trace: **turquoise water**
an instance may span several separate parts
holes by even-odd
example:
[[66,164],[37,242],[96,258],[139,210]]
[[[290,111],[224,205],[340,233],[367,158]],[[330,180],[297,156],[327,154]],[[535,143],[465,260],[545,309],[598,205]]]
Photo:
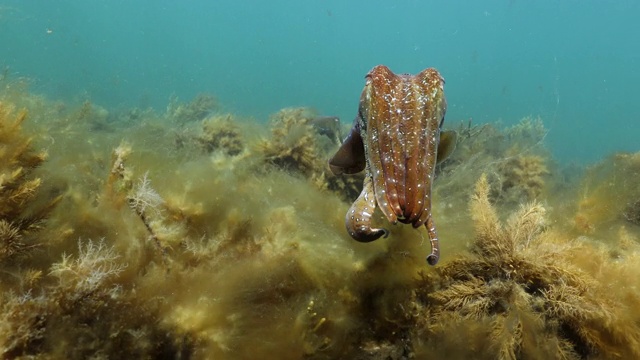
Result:
[[557,159],[566,162],[593,162],[617,150],[640,151],[640,106],[638,102],[640,75],[640,26],[636,25],[640,12],[640,2],[633,0],[607,1],[290,1],[157,1],[0,1],[0,65],[7,67],[12,75],[32,78],[32,90],[60,100],[88,99],[107,108],[148,107],[164,108],[172,94],[186,101],[202,91],[217,95],[225,109],[262,120],[282,107],[310,106],[327,115],[337,115],[349,123],[355,114],[364,76],[375,64],[385,64],[397,72],[417,72],[426,67],[437,67],[445,77],[449,108],[447,117],[449,124],[472,118],[475,123],[498,121],[510,124],[527,115],[541,116],[550,130],[547,140]]

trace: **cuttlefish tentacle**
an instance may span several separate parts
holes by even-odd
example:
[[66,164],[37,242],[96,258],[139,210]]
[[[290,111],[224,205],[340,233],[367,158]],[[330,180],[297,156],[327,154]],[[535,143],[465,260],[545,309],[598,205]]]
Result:
[[429,214],[428,218],[425,224],[428,232],[431,246],[431,253],[427,256],[426,260],[428,264],[433,265],[437,264],[439,260],[439,254],[440,254],[438,237],[435,225],[431,214]]
[[346,217],[345,222],[347,230],[353,239],[362,242],[371,242],[383,236],[388,237],[388,230],[381,228],[371,228],[371,218],[376,205],[373,189],[373,182],[369,173],[365,178],[362,192],[350,208]]

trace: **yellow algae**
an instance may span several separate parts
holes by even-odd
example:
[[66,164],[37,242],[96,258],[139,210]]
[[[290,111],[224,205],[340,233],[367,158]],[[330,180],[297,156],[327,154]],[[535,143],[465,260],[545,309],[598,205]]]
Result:
[[235,156],[240,154],[245,148],[244,142],[240,127],[235,123],[233,115],[229,114],[215,115],[203,120],[203,130],[201,135],[197,137],[197,141],[204,151],[208,153],[216,151],[220,151],[227,155]]
[[509,196],[516,197],[519,201],[526,200],[533,200],[539,198],[545,187],[544,177],[549,174],[544,157],[536,155],[525,156],[520,155],[514,155],[501,165],[499,169],[502,179],[502,192],[513,192]]
[[32,143],[32,138],[24,134],[22,130],[23,123],[29,115],[26,110],[15,112],[12,106],[4,102],[0,102],[0,264],[4,264],[19,256],[26,256],[34,250],[42,245],[42,241],[35,235],[43,226],[43,222],[59,202],[60,197],[50,194],[41,194],[42,179],[35,174],[35,170],[47,159],[47,151],[36,151]]
[[[206,94],[185,105],[174,99],[163,113],[149,108],[113,111],[87,101],[76,105],[56,103],[14,88],[0,92],[0,267],[0,353],[3,358],[126,358],[265,359],[542,358],[632,358],[640,356],[640,291],[635,281],[640,275],[637,212],[638,154],[620,154],[589,169],[580,184],[567,183],[541,142],[546,132],[540,119],[526,118],[513,127],[460,125],[458,150],[438,168],[433,200],[443,249],[442,263],[433,270],[423,262],[429,239],[424,230],[391,226],[389,238],[369,245],[352,241],[345,230],[344,215],[363,181],[357,177],[335,177],[328,172],[326,160],[339,144],[313,126],[314,112],[303,108],[284,109],[273,116],[269,125],[246,122],[233,114],[217,113],[214,99]],[[380,213],[374,213],[373,222],[384,222]],[[585,219],[579,229],[576,218]]]
[[640,188],[635,180],[640,176],[640,163],[638,154],[619,153],[610,157],[601,163],[594,165],[588,169],[579,188],[578,199],[574,217],[575,230],[584,234],[594,234],[598,236],[615,238],[610,230],[617,229],[616,225],[629,224],[635,228],[639,225],[640,211],[638,205],[640,201]]
[[321,189],[332,191],[346,199],[355,199],[359,193],[363,175],[337,177],[330,172],[326,162],[327,154],[337,145],[325,136],[319,136],[319,132],[313,124],[314,112],[306,108],[286,108],[271,116],[271,137],[262,139],[258,144],[258,150],[262,155],[263,161],[280,169],[297,173],[310,179],[312,184]]
[[217,106],[217,101],[214,96],[210,94],[203,93],[197,95],[193,100],[188,103],[181,103],[178,97],[174,96],[170,99],[170,103],[168,105],[164,116],[179,126],[184,126],[191,122],[197,122],[202,120],[214,110]]
[[[482,339],[480,356],[475,349],[468,352],[457,350],[462,357],[497,359],[542,358],[580,358],[614,354],[622,358],[634,358],[640,355],[640,337],[637,322],[627,317],[631,309],[609,291],[607,281],[598,281],[603,270],[585,266],[585,258],[605,269],[608,260],[597,247],[592,247],[577,240],[571,240],[547,228],[543,207],[536,203],[522,206],[519,211],[511,215],[506,223],[501,222],[488,198],[490,190],[486,177],[481,176],[471,201],[471,212],[475,227],[475,235],[470,254],[450,261],[438,270],[440,284],[434,288],[429,277],[423,278],[425,288],[418,291],[419,320],[425,322],[426,331],[420,338],[431,351],[440,353],[449,346],[440,344],[433,339],[442,339],[451,331],[465,329],[463,338]],[[639,296],[636,292],[627,299],[636,302]],[[482,326],[464,326],[479,322]]]

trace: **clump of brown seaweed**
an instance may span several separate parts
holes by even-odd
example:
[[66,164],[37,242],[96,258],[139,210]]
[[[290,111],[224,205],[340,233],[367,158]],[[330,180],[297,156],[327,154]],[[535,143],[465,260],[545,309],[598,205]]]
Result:
[[292,108],[281,110],[271,117],[271,138],[263,140],[260,144],[260,151],[264,156],[264,160],[268,163],[272,164],[281,169],[298,172],[310,178],[316,176],[319,169],[323,169],[324,160],[321,153],[312,128],[309,122],[313,117],[311,111],[305,108]]
[[[11,255],[0,262],[0,353],[2,358],[189,358],[368,359],[447,358],[552,358],[558,354],[573,358],[610,358],[637,357],[640,298],[635,280],[640,277],[638,227],[633,221],[634,187],[627,177],[635,174],[636,156],[625,155],[590,170],[581,196],[597,196],[601,203],[620,201],[608,224],[592,220],[598,230],[586,236],[567,225],[576,213],[576,204],[562,206],[550,195],[557,177],[541,144],[544,131],[537,119],[504,129],[492,125],[465,127],[453,158],[441,165],[435,185],[443,247],[463,249],[472,232],[467,204],[475,182],[484,171],[488,176],[477,185],[471,207],[477,233],[468,254],[452,260],[456,251],[436,269],[426,269],[417,249],[425,246],[423,229],[391,227],[389,239],[372,244],[354,243],[344,231],[345,198],[358,194],[362,178],[329,176],[325,161],[339,143],[340,132],[334,118],[319,118],[309,109],[286,109],[272,117],[271,134],[258,139],[267,129],[239,122],[233,115],[211,114],[212,106],[205,98],[188,105],[173,104],[160,116],[152,110],[112,113],[86,101],[74,108],[12,89],[2,93],[0,130],[1,232],[25,246],[24,256]],[[6,105],[9,99],[29,108],[31,126],[42,129],[32,138],[19,129],[24,117]],[[528,189],[553,212],[553,224],[537,202],[514,210],[528,196]],[[11,202],[12,192],[37,180],[37,187],[19,202]],[[624,199],[607,197],[613,189],[601,185],[607,180],[624,190]],[[44,162],[44,153],[32,149],[43,145],[51,156]],[[500,215],[515,212],[506,223],[498,221]],[[19,227],[38,217],[31,227]]]
[[[163,330],[155,324],[158,313],[158,305],[151,301],[142,301],[128,289],[129,285],[123,283],[121,275],[126,265],[120,261],[116,251],[102,242],[87,241],[78,243],[78,255],[75,259],[70,255],[64,255],[60,261],[52,264],[48,278],[54,280],[48,285],[41,284],[30,291],[20,295],[10,292],[3,293],[0,317],[0,350],[3,358],[42,357],[60,357],[77,359],[100,356],[110,358],[124,355],[140,358],[187,355],[193,345],[188,337],[175,337],[169,329]],[[40,283],[50,283],[41,278]]]
[[539,198],[545,186],[545,182],[544,177],[549,174],[546,164],[545,158],[539,155],[523,155],[517,154],[507,158],[507,160],[499,165],[498,171],[502,180],[502,192],[505,196],[510,197],[518,203],[524,200],[529,201]]
[[202,128],[202,132],[196,139],[201,148],[207,153],[211,153],[215,151],[220,151],[225,154],[231,156],[239,155],[245,148],[244,140],[240,128],[237,124],[232,114],[216,114],[203,120]]
[[329,131],[330,136],[324,136],[327,130],[323,128],[319,130],[313,120],[318,118],[311,110],[304,108],[290,108],[281,110],[271,117],[271,138],[262,140],[259,144],[259,152],[263,154],[264,161],[281,169],[298,173],[308,178],[319,188],[333,191],[346,199],[355,199],[361,190],[362,174],[351,176],[334,176],[329,170],[327,164],[327,155],[329,151],[338,145],[334,140],[336,129]]
[[181,103],[177,97],[172,97],[166,110],[165,117],[171,120],[179,126],[183,126],[191,122],[197,122],[206,118],[217,106],[217,101],[214,96],[207,94],[198,94],[190,103]]
[[[424,276],[417,297],[420,321],[426,330],[421,336],[427,344],[449,354],[465,357],[496,359],[545,358],[576,359],[598,357],[635,358],[640,356],[640,328],[635,320],[628,320],[627,307],[616,298],[608,295],[606,286],[597,282],[595,278],[572,263],[571,258],[584,251],[598,254],[577,241],[566,239],[546,226],[544,207],[536,203],[524,205],[502,225],[495,210],[489,201],[490,188],[484,175],[477,184],[471,203],[471,212],[475,225],[475,235],[471,248],[471,254],[449,262],[437,270],[440,285],[434,286],[431,276]],[[446,334],[457,334],[457,338],[472,342],[456,348],[455,341],[445,341]],[[606,262],[605,257],[595,255],[593,261]]]
[[[517,124],[502,130],[494,124],[474,125],[461,123],[457,131],[459,135],[456,149],[450,157],[438,170],[444,179],[436,182],[436,192],[467,194],[463,189],[472,188],[474,179],[485,173],[492,184],[492,196],[497,202],[516,206],[523,201],[528,201],[538,198],[548,186],[546,180],[550,172],[547,165],[548,153],[542,145],[546,132],[540,118],[526,117]],[[467,201],[462,196],[456,203],[461,206]]]
[[[114,162],[103,192],[91,200],[76,188],[76,183],[52,184],[43,189],[41,177],[48,175],[48,182],[59,182],[61,174],[54,176],[40,170],[46,166],[46,153],[32,151],[32,138],[23,133],[22,124],[26,118],[26,110],[13,116],[10,106],[2,103],[0,114],[1,191],[0,206],[2,210],[3,249],[0,306],[0,356],[7,359],[27,357],[77,358],[134,356],[142,358],[187,355],[192,347],[188,336],[174,338],[169,327],[157,325],[158,303],[134,295],[132,276],[150,261],[140,260],[140,252],[134,250],[126,261],[116,247],[103,241],[75,240],[76,248],[62,254],[60,260],[53,259],[73,234],[109,234],[111,229],[128,233],[126,222],[118,222],[112,214],[119,208],[118,194],[129,186],[114,186],[117,181],[127,183],[123,163],[131,151],[123,146],[114,156]],[[72,178],[90,175],[78,171],[83,165],[78,163]],[[41,249],[36,256],[20,256],[36,248]],[[134,273],[129,272],[127,263],[136,268]]]
[[615,224],[623,221],[635,225],[640,224],[640,189],[637,185],[636,179],[640,176],[640,153],[621,153],[612,156],[608,159],[588,169],[581,184],[577,209],[573,219],[576,230],[583,234],[599,234],[606,237],[605,233]]
[[14,115],[11,106],[0,101],[0,262],[18,255],[23,255],[30,250],[40,245],[33,234],[43,227],[42,222],[50,213],[60,199],[59,197],[38,202],[37,196],[43,180],[32,173],[47,159],[47,153],[43,151],[37,152],[33,150],[31,137],[24,135],[22,131],[22,125],[27,117],[27,111],[23,110]]

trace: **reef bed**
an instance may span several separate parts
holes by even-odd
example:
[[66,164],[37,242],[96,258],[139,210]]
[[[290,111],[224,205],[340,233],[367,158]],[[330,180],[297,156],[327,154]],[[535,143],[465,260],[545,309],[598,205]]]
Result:
[[[344,229],[344,215],[361,188],[362,175],[333,177],[326,162],[346,128],[327,128],[312,109],[283,108],[264,124],[221,111],[213,96],[203,95],[185,104],[174,98],[164,113],[149,109],[110,111],[88,101],[73,106],[30,94],[18,83],[3,78],[0,89],[0,349],[3,359],[24,358],[336,359],[532,359],[640,359],[640,192],[636,182],[640,173],[640,154],[619,154],[579,172],[556,163],[544,146],[545,129],[542,119],[526,118],[510,128],[491,123],[479,126],[447,121],[458,133],[458,149],[436,171],[433,211],[438,220],[442,249],[441,263],[434,268],[425,264],[429,239],[423,229],[394,226],[388,238],[367,245],[353,241]],[[373,221],[384,223],[381,213]]]

